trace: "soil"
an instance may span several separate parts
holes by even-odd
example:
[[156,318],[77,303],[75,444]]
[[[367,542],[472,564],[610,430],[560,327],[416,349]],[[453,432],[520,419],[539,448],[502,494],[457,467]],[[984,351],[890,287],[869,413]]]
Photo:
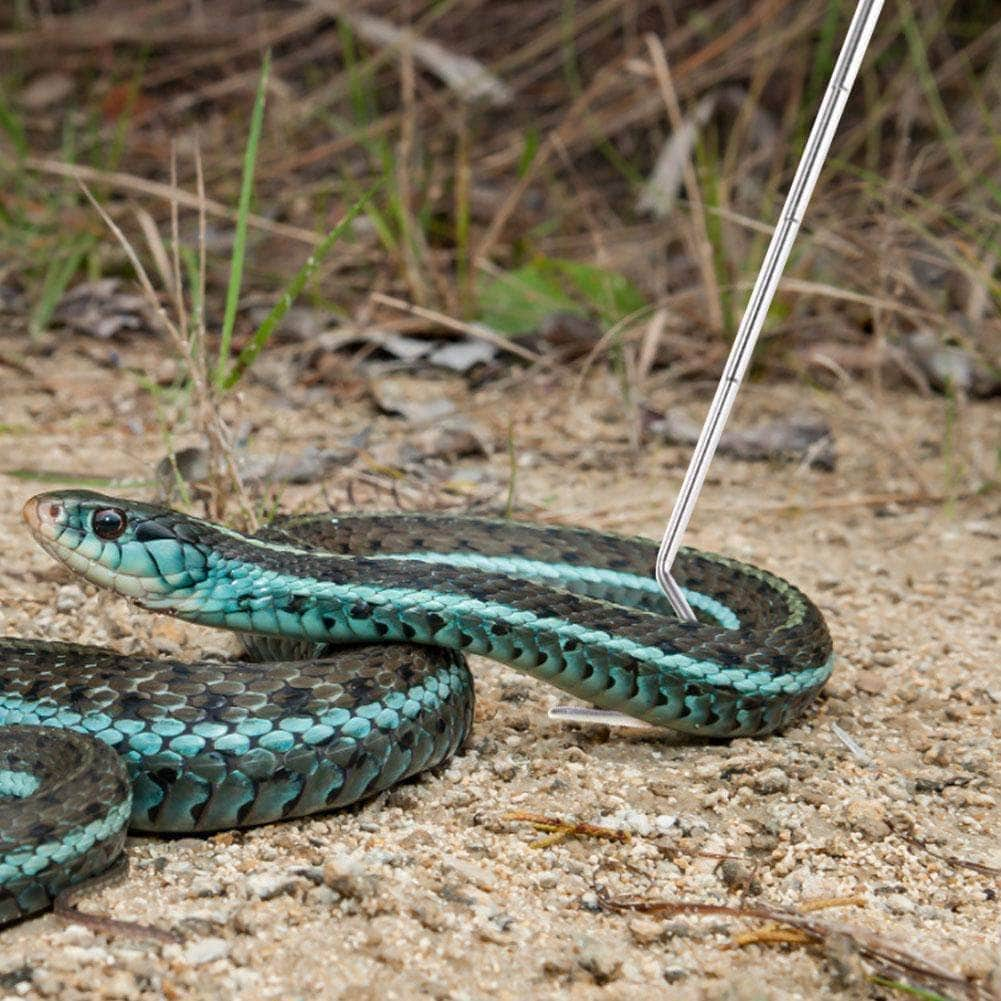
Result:
[[[1001,992],[999,759],[1001,754],[998,593],[1001,588],[1001,522],[995,478],[1001,407],[858,388],[831,392],[800,384],[748,385],[733,420],[737,427],[805,408],[826,416],[834,430],[839,462],[832,473],[785,463],[716,459],[687,542],[762,565],[797,583],[821,605],[840,659],[823,696],[798,723],[779,736],[721,742],[551,722],[546,710],[567,700],[556,691],[487,661],[477,661],[477,724],[464,752],[445,767],[345,812],[208,837],[129,838],[130,877],[86,899],[87,910],[175,930],[185,940],[176,946],[114,937],[44,915],[0,932],[0,998],[557,999],[852,998],[900,996],[868,980],[881,964],[861,958],[856,944],[867,931],[919,958]],[[227,410],[259,455],[343,446],[368,427],[363,451],[319,482],[283,490],[280,508],[429,506],[504,511],[514,470],[515,516],[658,537],[688,458],[688,449],[645,440],[637,449],[618,377],[596,370],[578,387],[574,371],[514,371],[472,390],[462,378],[368,368],[366,378],[304,387],[291,378],[292,356],[280,350],[266,355]],[[122,477],[120,492],[147,497],[154,463],[164,453],[163,400],[150,396],[130,370],[157,371],[166,352],[153,341],[115,346],[71,337],[51,341],[25,358],[24,338],[0,338],[0,470],[36,469],[34,478],[0,477],[2,632],[193,657],[231,652],[231,638],[145,613],[69,579],[30,539],[18,516],[24,499],[49,486],[41,471]],[[811,945],[734,942],[763,923],[733,916],[602,911],[598,891],[609,896],[806,910],[812,901],[853,898],[812,917],[855,930]],[[440,424],[382,414],[371,390],[416,401],[450,400],[473,454],[450,460]],[[628,841],[573,835],[546,847],[518,810],[628,832]],[[711,386],[645,386],[645,403],[660,410],[677,405],[701,420]],[[174,445],[194,444],[178,425]]]

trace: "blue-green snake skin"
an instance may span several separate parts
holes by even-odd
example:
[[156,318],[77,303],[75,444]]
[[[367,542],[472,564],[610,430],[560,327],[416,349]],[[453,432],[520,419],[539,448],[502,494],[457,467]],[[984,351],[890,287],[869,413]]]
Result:
[[426,514],[309,516],[285,519],[252,537],[164,508],[77,490],[38,495],[26,504],[24,515],[39,544],[74,572],[150,608],[194,622],[251,633],[249,649],[268,662],[194,663],[133,658],[91,647],[0,639],[0,924],[46,907],[59,892],[103,870],[121,851],[125,828],[165,832],[206,831],[271,822],[354,803],[449,758],[463,742],[472,720],[473,689],[463,653],[489,656],[598,706],[657,725],[715,738],[770,733],[802,712],[826,681],[833,664],[830,637],[820,612],[799,590],[763,570],[719,556],[683,549],[673,570],[701,622],[687,625],[675,618],[652,577],[655,543],[575,529]]

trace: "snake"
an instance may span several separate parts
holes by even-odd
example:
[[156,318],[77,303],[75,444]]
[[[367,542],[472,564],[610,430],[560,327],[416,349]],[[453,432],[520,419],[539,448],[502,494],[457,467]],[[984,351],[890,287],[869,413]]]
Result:
[[355,804],[449,759],[463,744],[473,720],[474,690],[465,654],[485,655],[603,709],[696,736],[725,738],[773,733],[801,715],[833,669],[832,641],[820,610],[799,589],[765,570],[720,555],[682,548],[672,570],[699,621],[676,618],[653,577],[656,543],[578,528],[436,513],[324,513],[284,516],[253,535],[157,505],[80,490],[40,493],[24,505],[23,515],[36,541],[71,572],[151,610],[245,634],[247,653],[241,661],[195,662],[127,656],[99,647],[16,638],[0,638],[0,925],[44,909],[61,893],[105,871],[122,852],[126,829],[163,833],[206,832],[263,824]]

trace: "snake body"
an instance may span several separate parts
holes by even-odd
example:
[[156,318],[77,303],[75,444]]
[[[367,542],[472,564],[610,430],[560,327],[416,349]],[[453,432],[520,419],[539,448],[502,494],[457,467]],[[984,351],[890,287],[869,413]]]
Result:
[[[41,545],[72,570],[147,607],[199,623],[252,633],[251,649],[269,662],[195,663],[126,657],[97,648],[14,639],[0,640],[0,819],[0,923],[43,908],[59,891],[99,871],[121,850],[124,826],[160,832],[207,831],[268,822],[348,805],[445,760],[461,745],[471,725],[474,691],[463,653],[484,654],[601,707],[625,713],[657,726],[718,737],[771,733],[803,711],[830,675],[833,660],[829,635],[820,612],[798,589],[765,571],[716,555],[683,549],[673,570],[701,622],[687,625],[675,618],[652,577],[655,543],[583,530],[439,515],[315,515],[285,519],[252,537],[168,509],[79,490],[42,494],[25,505],[25,518]],[[39,727],[51,728],[65,743],[42,752]]]

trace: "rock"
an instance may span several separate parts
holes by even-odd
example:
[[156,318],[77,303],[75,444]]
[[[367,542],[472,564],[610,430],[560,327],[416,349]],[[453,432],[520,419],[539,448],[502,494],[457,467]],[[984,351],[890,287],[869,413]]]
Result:
[[491,442],[488,429],[463,417],[453,417],[437,422],[434,427],[415,437],[413,446],[421,458],[439,458],[449,460],[472,456],[488,456],[491,451]]
[[552,977],[567,977],[573,972],[573,964],[570,958],[562,952],[557,951],[550,954],[543,959],[542,966],[542,972],[546,975]]
[[76,84],[72,75],[61,70],[36,75],[27,83],[21,87],[18,101],[24,110],[33,114],[62,104],[70,99],[76,89]]
[[885,812],[882,806],[875,802],[863,801],[854,801],[847,804],[842,812],[845,825],[860,831],[873,840],[881,840],[890,834],[890,828],[885,819]]
[[[37,967],[30,973],[31,983],[35,990],[43,997],[59,997],[65,986],[62,980],[52,971],[44,967]],[[17,985],[28,982],[19,979]],[[15,983],[10,983],[8,987],[15,987]],[[5,977],[10,977],[9,972]]]
[[511,757],[505,755],[494,760],[491,766],[492,771],[497,777],[503,781],[508,782],[512,781],[516,773],[517,767]]
[[602,818],[602,824],[617,830],[642,837],[650,836],[653,831],[653,827],[647,815],[636,810],[626,809],[619,812],[608,818]]
[[422,901],[412,905],[410,909],[412,915],[424,928],[434,932],[441,932],[447,929],[452,922],[452,918],[449,912],[433,901]]
[[986,980],[991,977],[1001,962],[1001,951],[986,944],[970,944],[965,948],[961,963],[961,967],[963,974],[972,980]]
[[982,358],[962,347],[943,343],[935,331],[928,329],[911,332],[905,339],[904,346],[911,359],[925,374],[932,386],[945,392],[955,391],[972,396],[985,398],[996,394],[1001,386],[995,370]]
[[678,819],[676,815],[660,814],[654,818],[653,824],[657,834],[664,835],[668,834],[677,825]]
[[498,349],[488,342],[481,340],[466,339],[449,343],[431,352],[428,360],[434,365],[452,370],[461,373],[465,373],[475,366],[492,361],[498,353]]
[[195,878],[190,884],[188,891],[189,898],[205,898],[221,896],[225,891],[222,881],[215,877],[203,876]]
[[724,859],[718,869],[719,876],[724,885],[730,888],[747,888],[751,881],[751,870],[742,862],[737,859]]

